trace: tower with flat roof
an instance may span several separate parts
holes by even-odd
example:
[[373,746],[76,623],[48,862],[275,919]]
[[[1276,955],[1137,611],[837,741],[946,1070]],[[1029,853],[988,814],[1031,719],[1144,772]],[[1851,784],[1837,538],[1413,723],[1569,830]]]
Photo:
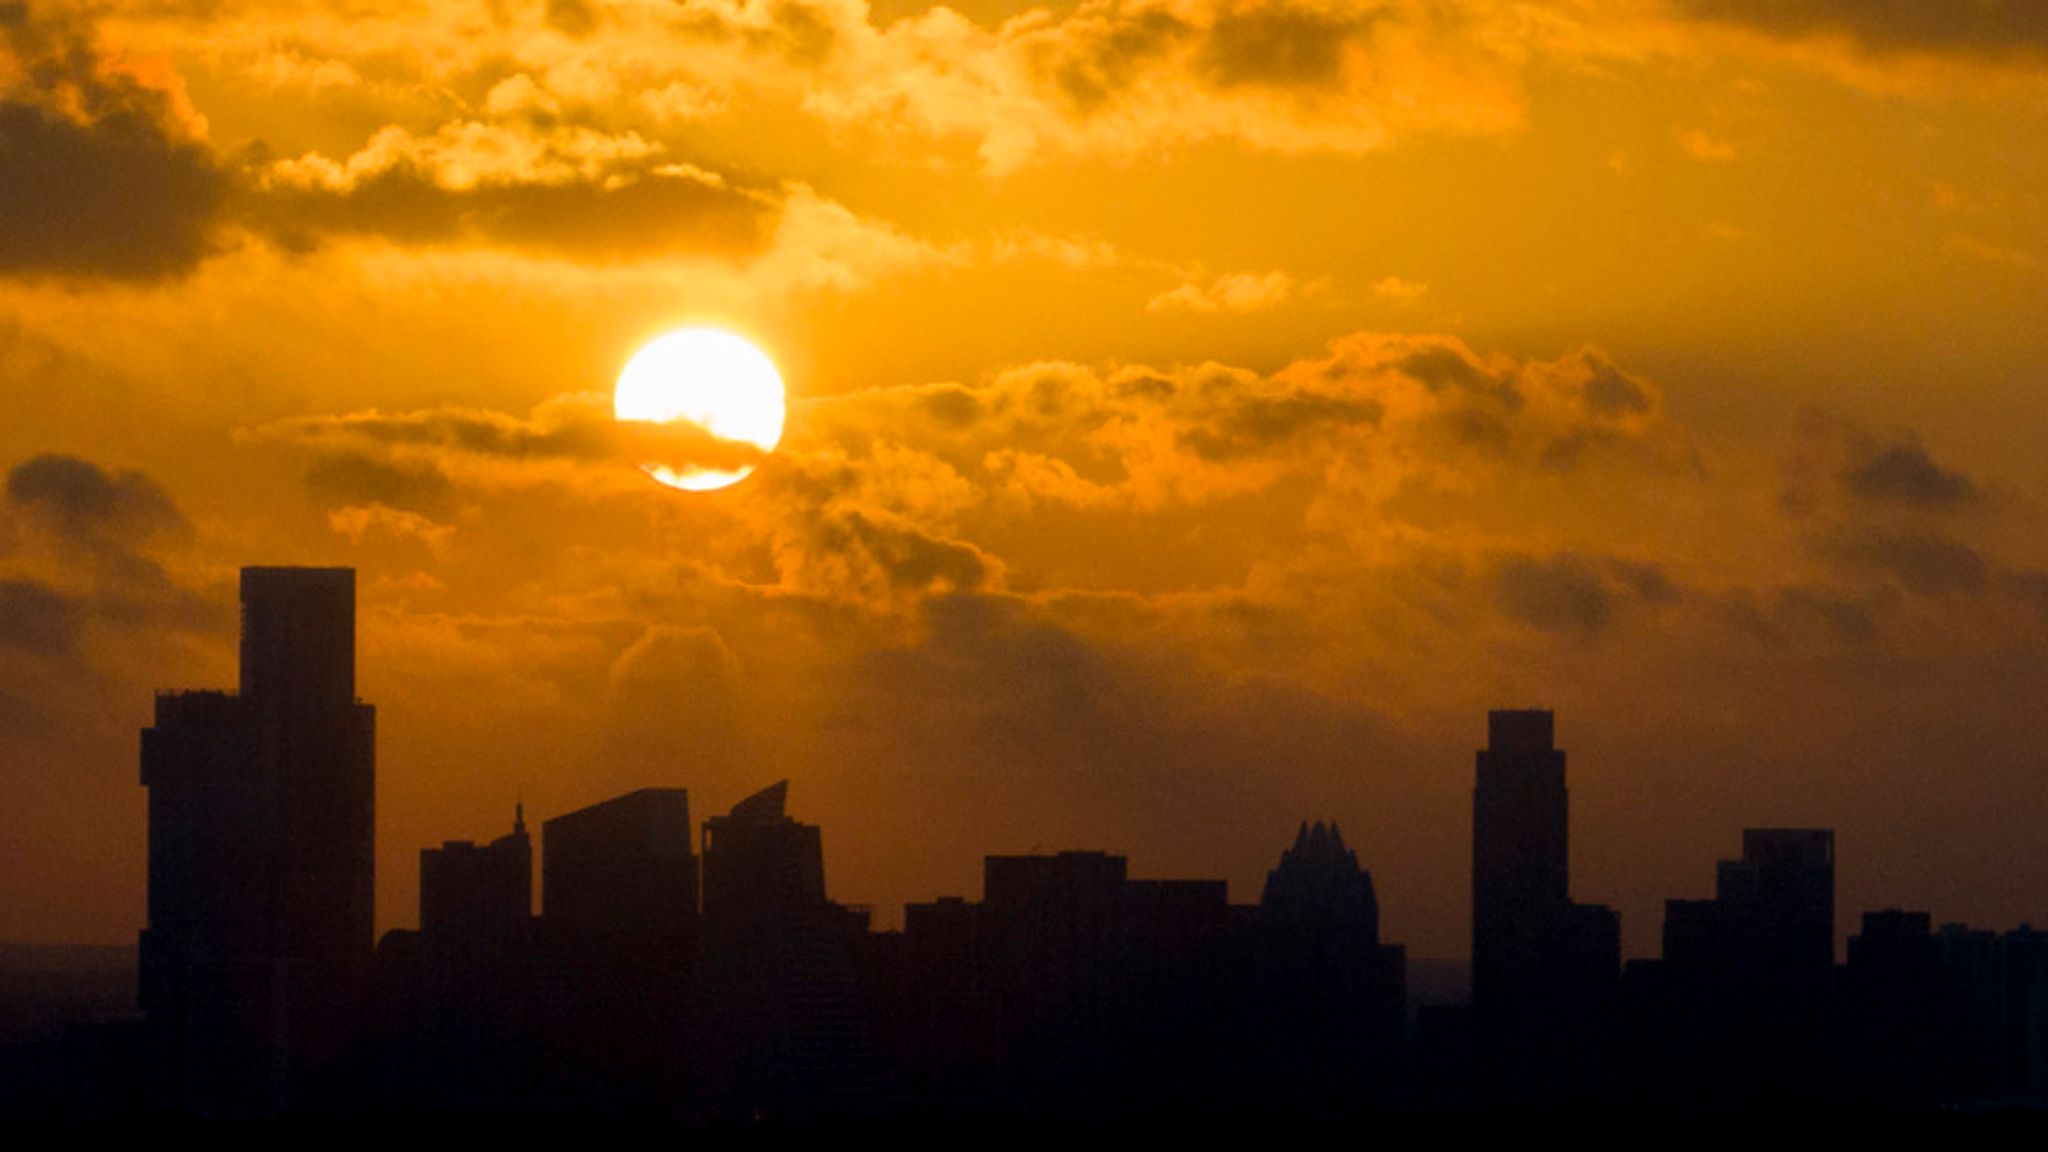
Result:
[[1538,994],[1553,940],[1568,914],[1568,795],[1565,779],[1566,754],[1555,746],[1553,714],[1547,711],[1491,711],[1488,747],[1478,753],[1473,803],[1472,936],[1472,983],[1475,1008],[1482,1013],[1504,1009]]
[[141,1000],[150,1023],[154,1095],[160,1107],[215,1116],[253,1114],[314,1102],[338,1089],[332,1075],[356,1038],[374,949],[374,710],[355,698],[355,583],[353,569],[251,567],[241,573],[242,634],[240,692],[163,693],[141,743],[142,782],[149,791],[148,925],[141,938]]
[[1490,712],[1487,748],[1477,753],[1473,800],[1472,1005],[1487,1072],[1500,1099],[1549,1102],[1586,1090],[1598,1077],[1599,1032],[1605,1027],[1620,967],[1618,915],[1608,907],[1572,902],[1569,883],[1569,813],[1565,752],[1556,746],[1553,714],[1545,709]]

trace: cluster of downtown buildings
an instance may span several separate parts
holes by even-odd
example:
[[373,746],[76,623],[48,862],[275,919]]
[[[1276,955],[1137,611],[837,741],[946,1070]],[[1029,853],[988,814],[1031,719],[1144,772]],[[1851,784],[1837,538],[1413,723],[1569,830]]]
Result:
[[354,577],[348,569],[245,569],[240,691],[163,694],[141,747],[149,804],[149,916],[140,951],[142,1021],[132,1048],[138,1107],[179,1114],[386,1113],[601,1115],[674,1118],[1289,1116],[1327,1119],[1374,1108],[1992,1104],[2048,1101],[2048,936],[1933,927],[1924,913],[1872,912],[1836,964],[1833,833],[1825,830],[1752,829],[1717,873],[1715,898],[1669,903],[1662,959],[1621,962],[1617,914],[1570,898],[1565,764],[1548,711],[1493,712],[1474,787],[1471,1002],[1410,1008],[1404,950],[1381,942],[1374,884],[1334,826],[1304,825],[1269,875],[1257,905],[1231,905],[1222,880],[1132,880],[1123,857],[1093,852],[987,858],[982,898],[908,905],[901,931],[872,931],[867,910],[828,899],[819,829],[792,818],[779,783],[695,827],[684,790],[648,788],[545,821],[541,829],[541,914],[533,915],[534,842],[520,813],[504,838],[422,851],[419,928],[374,935],[374,713],[354,695]]

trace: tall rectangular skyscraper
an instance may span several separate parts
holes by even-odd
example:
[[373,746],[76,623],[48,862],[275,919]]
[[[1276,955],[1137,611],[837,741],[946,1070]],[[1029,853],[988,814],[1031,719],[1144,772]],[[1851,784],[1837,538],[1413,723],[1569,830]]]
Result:
[[347,569],[248,568],[242,572],[241,692],[168,693],[158,698],[154,725],[142,733],[142,779],[150,794],[148,924],[141,941],[141,993],[152,1036],[154,1094],[167,1109],[213,1114],[257,1114],[312,1100],[356,1033],[374,944],[374,711],[354,696],[354,571]]
[[1550,941],[1566,918],[1569,901],[1568,864],[1568,795],[1565,780],[1565,753],[1554,746],[1554,715],[1547,711],[1491,711],[1488,747],[1478,753],[1473,806],[1472,982],[1475,1007],[1484,1012],[1533,993],[1530,982],[1540,980]]
[[[282,952],[307,974],[298,1015],[308,1024],[329,1014],[334,998],[354,999],[362,992],[374,943],[374,710],[355,699],[355,574],[352,569],[248,568],[241,573],[242,635],[241,695],[273,737],[280,770],[282,905],[279,910]],[[301,1041],[328,1045],[326,1036]]]
[[542,828],[542,949],[554,970],[550,1031],[573,1055],[568,1064],[595,1070],[596,1079],[646,1106],[678,1097],[701,1062],[701,1031],[691,1013],[699,933],[699,867],[686,789],[645,788],[544,821]]
[[1608,907],[1573,903],[1569,888],[1569,818],[1565,752],[1555,747],[1553,715],[1547,711],[1496,711],[1489,714],[1489,746],[1478,753],[1473,812],[1473,927],[1472,1004],[1482,1046],[1483,1071],[1502,1100],[1525,1103],[1565,1100],[1599,1082],[1598,1043],[1619,971],[1619,917]]
[[242,615],[240,695],[282,714],[344,707],[354,700],[355,660],[355,572],[351,569],[249,567],[241,571],[240,592]]

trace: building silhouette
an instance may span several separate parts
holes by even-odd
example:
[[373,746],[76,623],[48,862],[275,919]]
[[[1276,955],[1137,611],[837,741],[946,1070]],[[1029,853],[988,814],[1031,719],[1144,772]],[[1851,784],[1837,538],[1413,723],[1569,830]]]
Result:
[[1116,964],[1127,870],[1124,856],[1074,851],[1053,855],[991,856],[984,859],[984,894],[978,926],[977,972],[998,1062],[994,1071],[1007,1109],[1031,1114],[1094,1113],[1105,1105],[1101,1095],[1118,1089],[1104,1066],[1111,1056],[1120,982]]
[[1198,879],[1127,879],[1122,888],[1115,961],[1116,1003],[1111,1035],[1111,1077],[1116,1095],[1098,1110],[1104,1114],[1195,1115],[1214,1107],[1216,1101],[1241,1097],[1250,1081],[1251,1024],[1256,1010],[1247,964],[1256,958],[1249,945],[1247,909],[1230,906],[1225,881]]
[[[389,963],[408,964],[409,1013],[395,1031],[403,1038],[403,1057],[394,1066],[450,1111],[489,1112],[515,1107],[522,1096],[536,1090],[534,988],[533,850],[521,807],[516,807],[511,832],[484,845],[455,840],[420,853],[420,925],[409,958],[391,957]],[[402,947],[388,937],[380,952]]]
[[142,782],[149,791],[149,921],[140,941],[140,1001],[147,1019],[156,1106],[206,1115],[246,1115],[334,1105],[369,990],[374,932],[374,711],[354,697],[354,572],[347,569],[247,568],[241,574],[242,629],[239,691],[160,694],[153,725],[141,735]]
[[1305,825],[1272,872],[1260,904],[1232,905],[1223,880],[1131,878],[1125,857],[1096,850],[985,858],[982,901],[956,898],[908,906],[902,936],[883,945],[904,975],[883,985],[878,1012],[888,1066],[898,1074],[908,1106],[923,1112],[1067,1121],[1271,1113],[1336,1117],[1395,1094],[1405,1031],[1401,948],[1381,945],[1372,882],[1333,825]]
[[897,1072],[897,1086],[911,1105],[933,1114],[955,1115],[988,1106],[988,1072],[994,1061],[994,1040],[983,1010],[979,965],[978,905],[960,897],[944,897],[933,901],[906,904],[895,979],[884,984],[876,1014],[884,1057]]
[[1565,753],[1555,745],[1553,714],[1547,710],[1489,712],[1488,747],[1477,754],[1472,833],[1472,1002],[1482,1077],[1491,1092],[1507,1098],[1550,1098],[1593,1091],[1602,1072],[1597,1067],[1620,966],[1618,916],[1608,907],[1573,903],[1569,893],[1569,819]]
[[1833,1092],[1836,1072],[1830,1037],[1834,984],[1834,837],[1827,829],[1746,829],[1741,858],[1717,863],[1714,899],[1676,900],[1667,902],[1661,963],[1636,966],[1640,1045],[1657,1049],[1658,1094],[1673,1105],[1722,1107],[1768,1101],[1780,1104],[1813,1103]]
[[671,939],[688,948],[698,931],[698,863],[686,789],[645,788],[545,821],[543,828],[542,911],[553,931],[601,937]]
[[692,1001],[700,955],[699,870],[686,790],[645,788],[543,822],[542,893],[537,990],[545,1032],[538,1057],[550,1077],[546,1092],[566,1108],[601,1108],[628,1115],[672,1116],[696,1106],[685,1094],[704,1047],[701,1007]]
[[1963,985],[1945,966],[1929,913],[1890,909],[1863,913],[1859,933],[1849,939],[1847,962],[1840,973],[1841,1051],[1850,1092],[1864,1103],[1879,1105],[1915,1104],[1925,1106],[1985,1087],[1983,1068],[1973,1067],[1967,1033],[1972,1023],[1962,999]]
[[424,937],[502,949],[509,942],[517,942],[529,933],[533,916],[532,845],[521,806],[515,809],[513,829],[506,835],[481,846],[469,841],[448,841],[437,849],[422,849],[420,868],[420,932]]
[[1747,829],[1743,831],[1741,859],[1717,864],[1715,900],[1735,938],[1741,961],[1765,985],[1787,996],[1810,996],[1824,991],[1834,966],[1834,833],[1826,829]]
[[1362,867],[1335,824],[1304,824],[1266,879],[1258,912],[1258,998],[1262,1065],[1272,1078],[1264,1089],[1267,1098],[1324,1114],[1340,1114],[1365,1102],[1387,1103],[1395,1098],[1405,1045],[1405,952],[1380,942],[1378,898],[1370,874]]
[[0,1067],[36,1067],[35,1088],[105,1111],[134,1082],[156,1110],[219,1118],[295,1114],[809,1123],[852,1118],[1225,1122],[1355,1119],[1361,1112],[1597,1106],[1684,1111],[2048,1105],[2048,935],[1974,930],[1900,908],[1866,913],[1841,965],[1835,962],[1835,835],[1830,829],[1745,829],[1740,857],[1717,863],[1713,897],[1667,903],[1661,956],[1619,964],[1616,914],[1571,899],[1566,764],[1549,711],[1492,711],[1473,789],[1470,1006],[1430,1001],[1410,1028],[1406,951],[1381,940],[1379,890],[1335,823],[1304,821],[1268,873],[1256,904],[1233,904],[1221,879],[1133,879],[1124,856],[1096,850],[985,857],[982,896],[908,904],[901,931],[873,931],[868,910],[829,899],[821,829],[790,817],[785,780],[693,828],[686,790],[647,787],[546,820],[541,828],[540,915],[534,915],[534,844],[518,804],[507,835],[422,849],[418,929],[393,930],[371,951],[375,715],[354,697],[353,575],[346,570],[253,568],[244,571],[240,688],[160,694],[140,757],[149,804],[149,919],[139,953],[142,1030],[98,1029],[54,1064],[9,1057]]
[[742,800],[726,816],[709,818],[703,827],[704,912],[715,1081],[713,1107],[728,1114],[809,1118],[860,1113],[876,1105],[879,1088],[861,974],[861,947],[869,926],[868,910],[837,905],[826,899],[821,830],[788,817],[786,780]]

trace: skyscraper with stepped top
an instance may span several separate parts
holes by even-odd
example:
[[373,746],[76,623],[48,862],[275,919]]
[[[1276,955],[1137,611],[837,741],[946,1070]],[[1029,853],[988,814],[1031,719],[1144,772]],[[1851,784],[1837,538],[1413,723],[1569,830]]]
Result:
[[162,693],[141,742],[142,782],[149,792],[148,924],[140,940],[140,997],[149,1024],[153,1102],[165,1111],[220,1116],[255,1115],[318,1105],[355,1041],[367,992],[374,939],[375,781],[374,710],[355,697],[355,574],[352,569],[251,567],[241,572],[242,625],[239,691]]

